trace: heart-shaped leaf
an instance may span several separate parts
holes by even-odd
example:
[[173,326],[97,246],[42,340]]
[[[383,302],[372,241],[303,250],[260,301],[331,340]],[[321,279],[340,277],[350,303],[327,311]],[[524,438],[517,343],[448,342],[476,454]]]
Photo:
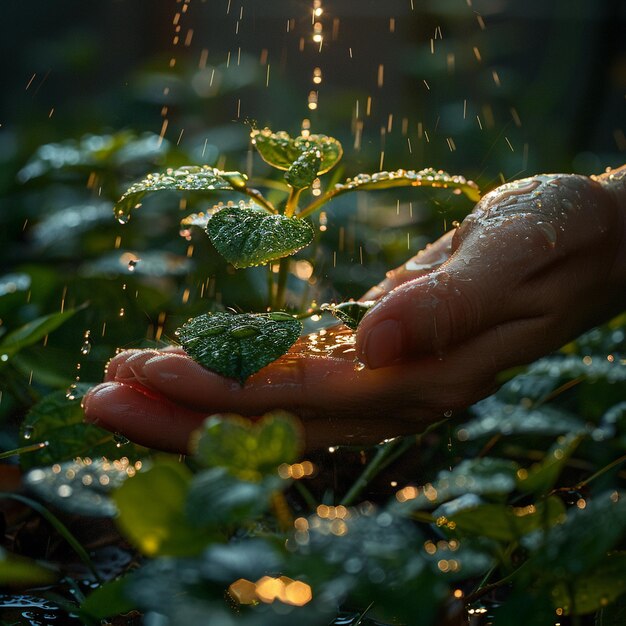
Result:
[[324,135],[309,135],[292,138],[286,131],[273,132],[268,128],[261,130],[252,130],[251,135],[252,141],[263,160],[277,169],[288,170],[294,162],[303,154],[312,150],[318,151],[321,156],[321,163],[316,175],[326,173],[342,158],[343,150],[340,142],[334,138]]
[[293,254],[310,243],[315,233],[308,223],[300,219],[271,213],[253,204],[225,208],[211,216],[207,224],[206,231],[218,252],[235,267],[242,268],[264,264]]
[[245,182],[245,176],[236,172],[230,172],[224,173],[217,169],[205,165],[203,166],[184,166],[177,169],[169,169],[165,172],[148,174],[145,178],[129,187],[114,207],[115,217],[122,223],[126,223],[130,218],[131,211],[141,206],[141,200],[148,192],[170,190],[189,191],[239,190],[242,185],[232,184],[234,180]]
[[351,329],[356,330],[367,311],[375,304],[375,301],[351,301],[341,303],[336,305],[332,304],[323,304],[320,309],[330,311],[334,316]]
[[208,369],[227,377],[237,379],[243,384],[247,378],[284,354],[298,338],[302,329],[302,323],[289,314],[280,312],[261,314],[234,314],[220,312],[205,314],[192,319],[176,331],[183,348],[196,361]]
[[336,185],[333,191],[333,195],[355,190],[363,190],[384,189],[394,187],[414,186],[419,187],[447,188],[451,189],[456,193],[464,193],[472,202],[477,202],[480,198],[480,192],[478,186],[472,181],[467,180],[462,176],[449,174],[441,170],[435,170],[430,167],[419,171],[399,169],[395,171],[384,171],[371,174],[359,174],[353,178],[347,179],[345,183]]
[[295,189],[303,189],[307,188],[312,184],[316,177],[321,165],[321,156],[319,151],[314,149],[304,153],[294,161],[285,174],[285,179],[289,185]]
[[301,450],[301,436],[300,427],[294,415],[284,411],[271,411],[255,422],[238,415],[215,415],[208,418],[192,440],[190,445],[196,450],[196,458],[205,466],[226,468],[232,475],[244,480],[258,482],[265,476],[276,476],[277,467],[281,464],[295,462]]

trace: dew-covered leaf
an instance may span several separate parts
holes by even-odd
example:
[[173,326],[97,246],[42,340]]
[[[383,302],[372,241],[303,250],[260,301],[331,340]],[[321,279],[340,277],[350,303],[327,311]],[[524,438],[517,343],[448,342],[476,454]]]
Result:
[[192,480],[192,473],[183,463],[172,461],[162,460],[126,481],[112,496],[119,513],[117,521],[121,530],[141,552],[148,556],[166,555],[177,556],[187,556],[197,554],[211,541],[222,537],[214,528],[208,529],[195,523],[189,515],[186,508],[186,500]]
[[573,432],[583,432],[586,427],[584,422],[579,418],[563,409],[547,405],[536,408],[528,408],[523,405],[503,403],[494,395],[479,402],[472,407],[472,412],[477,415],[476,419],[461,425],[457,430],[457,438],[461,441],[471,440],[480,437],[498,434],[506,435],[525,434],[552,435]]
[[522,491],[536,493],[544,493],[550,490],[554,486],[561,471],[583,438],[583,434],[570,433],[559,438],[556,443],[546,454],[542,461],[534,465],[527,470],[521,470],[518,474],[518,488]]
[[19,328],[10,332],[4,336],[0,342],[0,359],[3,363],[13,356],[21,350],[36,343],[52,332],[68,320],[76,313],[78,309],[70,309],[63,312],[55,313],[40,317],[27,323]]
[[463,461],[450,471],[444,470],[438,474],[437,480],[422,487],[408,487],[397,492],[396,498],[402,507],[398,510],[408,512],[415,509],[426,508],[469,493],[474,495],[493,494],[506,494],[515,490],[518,465],[514,462],[502,459],[485,457],[476,459],[467,459]]
[[384,171],[371,174],[359,174],[353,178],[347,179],[345,183],[335,185],[334,191],[335,195],[349,191],[362,190],[373,190],[407,186],[441,188],[450,189],[457,193],[464,193],[472,202],[477,202],[480,198],[480,192],[476,184],[459,175],[451,175],[441,170],[435,170],[430,167],[419,171],[401,169],[394,171]]
[[626,552],[611,553],[595,568],[574,579],[570,579],[565,583],[559,583],[553,590],[552,595],[555,606],[562,608],[566,615],[574,609],[577,615],[590,613],[612,602],[626,592]]
[[55,507],[76,515],[95,517],[112,517],[116,515],[117,510],[110,497],[110,492],[121,485],[137,469],[125,459],[111,461],[100,459],[78,459],[71,461],[46,467],[32,469],[25,475],[24,482],[39,498],[50,503]]
[[128,188],[114,207],[114,213],[116,218],[123,223],[129,220],[132,210],[141,206],[141,201],[146,194],[155,191],[196,191],[237,190],[222,175],[220,170],[205,165],[203,166],[184,166],[177,169],[169,169],[165,172],[148,174],[145,178]]
[[141,452],[134,444],[124,443],[111,432],[84,422],[84,413],[81,407],[81,399],[90,386],[86,384],[78,384],[71,392],[71,399],[65,391],[53,392],[36,404],[28,413],[21,427],[21,445],[40,442],[47,442],[46,446],[40,450],[20,456],[20,465],[26,469],[70,460],[79,457],[105,457],[114,459],[124,455],[133,461],[141,457]]
[[229,262],[238,268],[260,265],[291,255],[307,245],[312,241],[314,233],[310,225],[303,220],[278,214],[273,214],[253,204],[240,207],[227,207],[214,214],[207,223],[206,231],[218,252]]
[[207,419],[201,428],[192,438],[191,447],[195,450],[196,458],[205,466],[226,468],[231,474],[243,480],[260,481],[263,477],[276,475],[277,466],[295,461],[301,450],[302,440],[300,427],[295,416],[284,411],[273,411],[264,415],[261,419],[255,422],[237,415],[215,415]]
[[321,156],[321,164],[316,174],[320,175],[328,171],[341,159],[343,152],[340,142],[334,138],[325,135],[313,134],[292,138],[285,130],[274,133],[268,128],[261,130],[253,130],[250,135],[252,141],[263,160],[277,169],[288,170],[295,161],[303,154],[313,150],[319,152]]
[[527,506],[515,507],[504,504],[496,504],[484,503],[475,498],[462,497],[456,500],[441,505],[433,514],[439,526],[445,526],[462,535],[474,535],[480,537],[486,537],[499,541],[515,541],[528,534],[540,528],[549,528],[561,522],[565,516],[565,508],[561,499],[555,496],[551,496],[544,501]]
[[224,467],[214,467],[196,474],[191,483],[186,503],[188,518],[194,523],[199,525],[214,526],[248,523],[266,511],[269,506],[270,495],[282,486],[279,476],[267,477],[263,482],[253,482],[237,479]]
[[319,152],[315,149],[306,152],[299,156],[291,165],[285,174],[285,180],[293,188],[298,190],[308,188],[314,181],[321,166],[321,157]]
[[220,312],[206,314],[193,318],[176,331],[183,348],[192,358],[203,366],[224,376],[238,380],[243,384],[247,378],[287,352],[298,338],[302,329],[302,323],[289,314],[280,312],[260,314],[235,314]]
[[54,571],[45,567],[30,559],[20,556],[12,554],[0,547],[0,585],[16,586],[37,585],[42,585],[51,583],[58,578],[58,574]]
[[375,303],[375,301],[351,301],[338,304],[323,304],[321,307],[322,310],[327,310],[338,319],[352,330],[356,330],[361,321],[367,312]]

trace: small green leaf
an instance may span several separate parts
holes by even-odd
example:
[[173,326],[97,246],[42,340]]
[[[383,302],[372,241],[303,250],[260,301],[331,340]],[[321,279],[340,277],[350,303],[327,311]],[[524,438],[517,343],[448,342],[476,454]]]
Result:
[[76,313],[78,309],[71,309],[66,311],[55,313],[38,318],[7,334],[0,343],[0,358],[3,363],[24,348],[34,344],[63,324]]
[[[153,173],[128,188],[114,207],[114,214],[120,223],[125,223],[129,220],[132,210],[141,206],[141,200],[148,193],[155,191],[165,191],[169,190],[184,191],[206,191],[239,189],[232,186],[230,181],[224,178],[220,170],[205,165],[203,166],[184,166],[174,170],[170,168],[164,173]],[[232,178],[233,172],[229,172],[228,175]]]
[[472,202],[477,202],[480,198],[480,192],[475,182],[466,180],[463,176],[449,174],[441,170],[435,170],[430,167],[419,171],[399,169],[395,171],[384,171],[371,174],[359,174],[343,183],[335,186],[335,194],[355,190],[369,190],[408,186],[442,188],[451,189],[456,193],[464,193]]
[[253,204],[236,207],[227,207],[217,212],[208,220],[206,231],[218,252],[235,267],[242,268],[264,264],[293,254],[310,243],[313,239],[314,233],[310,225],[303,220],[278,214],[273,214]]
[[275,475],[277,466],[295,461],[301,451],[301,432],[296,418],[292,414],[282,411],[274,411],[266,414],[258,422],[236,415],[216,415],[208,418],[192,440],[192,445],[195,449],[197,459],[208,467],[224,467],[232,474],[244,480],[259,481],[264,476]]
[[301,190],[309,187],[315,179],[321,165],[321,159],[320,152],[316,150],[311,150],[304,153],[293,162],[285,174],[285,179],[288,184],[295,189]]
[[177,556],[190,556],[199,553],[210,541],[220,537],[215,530],[199,527],[191,521],[186,512],[186,500],[192,478],[191,471],[183,464],[179,462],[162,460],[150,468],[130,478],[112,494],[119,513],[117,521],[122,531],[143,554],[150,556],[164,555]]
[[608,555],[595,569],[586,572],[581,576],[563,583],[558,584],[554,589],[552,595],[555,606],[563,609],[566,615],[573,611],[578,615],[589,613],[609,604],[626,592],[626,553],[621,552]]
[[72,391],[72,398],[64,391],[58,391],[48,395],[31,409],[24,420],[21,430],[21,440],[23,444],[42,442],[47,442],[46,446],[40,450],[21,456],[20,461],[21,466],[26,469],[70,460],[80,456],[117,458],[123,454],[134,461],[142,455],[133,444],[125,444],[123,449],[112,433],[96,426],[84,422],[84,413],[81,407],[81,399],[90,386],[86,384],[79,384]]
[[333,315],[352,330],[356,330],[361,321],[367,312],[375,303],[375,301],[350,301],[341,303],[336,305],[332,304],[323,304],[320,309],[330,311]]
[[321,163],[316,174],[320,175],[328,171],[341,159],[343,152],[340,142],[334,138],[324,135],[310,135],[293,138],[285,131],[279,131],[274,133],[268,128],[261,130],[253,130],[250,135],[253,143],[263,160],[277,169],[288,170],[295,161],[304,153],[314,150],[321,154]]
[[287,352],[300,335],[302,325],[300,321],[290,316],[286,319],[276,319],[275,314],[234,314],[219,312],[205,314],[192,319],[176,331],[184,350],[196,361],[208,369],[227,377],[237,379],[243,384],[247,378]]

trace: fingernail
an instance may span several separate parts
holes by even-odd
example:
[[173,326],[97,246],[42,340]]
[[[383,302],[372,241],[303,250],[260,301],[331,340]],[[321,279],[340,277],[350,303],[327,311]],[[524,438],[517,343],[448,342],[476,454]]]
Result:
[[365,338],[362,358],[369,368],[374,369],[387,366],[397,360],[402,356],[403,349],[403,336],[402,327],[399,321],[392,319],[387,319],[375,325],[369,332]]

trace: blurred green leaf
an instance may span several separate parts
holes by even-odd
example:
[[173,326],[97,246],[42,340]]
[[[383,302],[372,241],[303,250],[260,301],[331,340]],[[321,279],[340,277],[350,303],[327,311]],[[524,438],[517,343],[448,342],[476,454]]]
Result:
[[217,212],[208,220],[206,231],[218,252],[229,262],[237,268],[242,268],[265,264],[271,261],[292,255],[312,241],[314,233],[310,225],[303,220],[278,214],[273,214],[253,204],[236,207],[227,207]]
[[302,324],[291,315],[279,312],[260,314],[235,314],[219,312],[205,314],[192,319],[176,331],[184,350],[196,361],[208,369],[227,377],[237,379],[243,384],[247,378],[284,354],[293,345],[300,335]]
[[131,575],[105,583],[89,595],[81,605],[80,609],[82,613],[88,615],[89,617],[102,620],[106,618],[124,613],[127,613],[135,608],[135,603],[126,596],[125,590]]
[[313,134],[291,138],[287,132],[283,131],[273,132],[268,128],[261,130],[253,130],[250,135],[253,143],[263,160],[273,167],[283,170],[288,170],[301,155],[313,151],[319,152],[321,156],[321,164],[316,175],[320,175],[328,171],[341,159],[343,152],[340,142],[334,138],[325,135]]
[[213,529],[201,527],[191,521],[186,509],[186,500],[192,480],[192,473],[183,463],[167,460],[160,460],[151,467],[129,479],[111,495],[118,510],[117,522],[121,530],[141,552],[148,556],[166,555],[175,556],[188,556],[197,554],[210,542],[223,537]]
[[610,554],[595,568],[574,579],[560,583],[554,588],[552,595],[555,606],[563,609],[566,614],[574,613],[578,615],[589,613],[607,605],[626,592],[626,552]]
[[283,463],[290,463],[296,460],[301,450],[301,436],[300,427],[295,416],[284,411],[274,411],[265,414],[261,419],[255,422],[243,417],[234,415],[215,415],[207,419],[191,441],[196,457],[202,464],[211,467],[224,467],[232,474],[243,480],[259,481],[265,476],[275,475],[278,466]]
[[462,498],[443,505],[432,514],[438,518],[437,525],[446,525],[452,530],[462,535],[474,535],[480,537],[488,537],[502,542],[511,541],[517,541],[522,537],[540,528],[550,528],[562,521],[565,516],[565,508],[561,500],[557,497],[549,497],[544,501],[521,507],[514,507],[503,504],[484,504],[475,499]]
[[109,495],[112,491],[122,485],[135,468],[125,461],[85,458],[33,469],[25,474],[24,481],[28,488],[41,499],[50,503],[55,507],[73,514],[91,517],[113,517],[118,512]]
[[52,332],[64,323],[76,313],[78,309],[70,309],[66,311],[50,314],[36,319],[13,331],[4,336],[0,344],[0,359],[3,363],[24,348],[34,344],[39,341]]
[[13,587],[14,586],[43,585],[51,583],[59,577],[56,572],[33,561],[24,557],[12,554],[0,547],[0,584]]
[[125,443],[122,451],[120,443],[111,432],[84,422],[84,414],[80,401],[91,385],[81,383],[71,389],[71,399],[66,391],[58,391],[48,395],[29,411],[21,427],[21,438],[23,445],[38,442],[47,442],[47,446],[38,451],[21,456],[20,463],[23,468],[28,469],[33,467],[58,463],[80,457],[107,457],[111,459],[118,458],[122,453],[133,461],[141,456],[140,450],[132,444]]
[[250,482],[236,479],[225,467],[215,467],[196,474],[191,483],[186,503],[188,517],[194,524],[212,526],[242,524],[247,525],[268,509],[271,494],[285,485],[278,476],[267,477],[261,482]]
[[554,579],[568,579],[572,576],[577,576],[596,566],[624,535],[626,528],[626,497],[615,491],[610,493],[604,492],[587,501],[584,508],[574,507],[568,510],[565,522],[556,526],[545,532],[536,532],[524,539],[524,546],[533,552],[529,562],[529,570],[533,572],[549,572]]

